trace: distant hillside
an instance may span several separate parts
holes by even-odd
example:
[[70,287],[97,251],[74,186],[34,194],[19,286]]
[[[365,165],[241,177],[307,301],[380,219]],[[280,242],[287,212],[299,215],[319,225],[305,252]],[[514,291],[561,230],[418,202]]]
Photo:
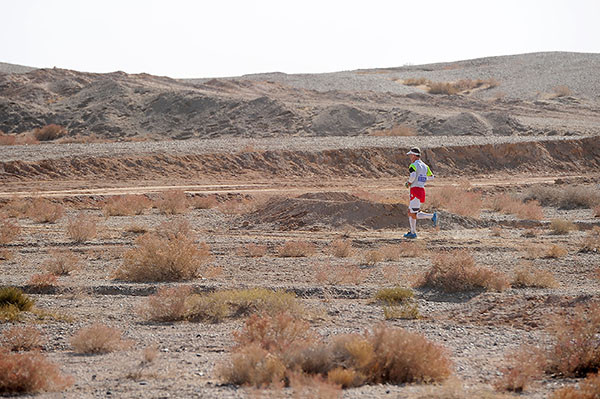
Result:
[[13,64],[0,62],[0,73],[26,73],[35,70],[36,68]]
[[[52,123],[65,126],[71,135],[92,135],[112,139],[145,136],[161,139],[177,138],[324,136],[350,136],[386,133],[391,127],[402,126],[399,132],[430,136],[465,135],[600,135],[600,79],[593,79],[600,69],[600,54],[538,53],[437,64],[319,74],[289,75],[278,73],[251,75],[234,78],[179,80],[143,74],[132,75],[121,72],[98,74],[51,68],[0,74],[0,130],[9,133],[21,133]],[[492,80],[498,83],[462,91],[454,95],[431,95],[425,86],[406,86],[405,79],[420,78],[434,82],[474,81],[478,79]],[[0,64],[5,68],[26,68]]]

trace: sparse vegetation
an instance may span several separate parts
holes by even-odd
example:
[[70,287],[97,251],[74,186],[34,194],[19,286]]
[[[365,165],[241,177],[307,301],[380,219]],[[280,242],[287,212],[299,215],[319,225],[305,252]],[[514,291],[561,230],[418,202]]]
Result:
[[106,203],[103,208],[103,212],[105,216],[124,216],[139,215],[152,206],[152,202],[144,195],[139,195],[130,194],[126,195],[111,197]]
[[44,198],[35,198],[27,210],[27,216],[32,220],[38,223],[54,223],[64,215],[64,207],[60,204],[52,202]]
[[52,141],[67,135],[67,131],[64,127],[54,124],[50,124],[40,128],[36,128],[33,132],[33,136],[39,141]]
[[39,329],[31,326],[13,326],[2,333],[2,345],[12,351],[28,351],[41,349],[46,341]]
[[162,227],[155,233],[147,233],[136,239],[136,247],[124,253],[123,263],[116,271],[114,277],[118,280],[143,282],[152,281],[174,281],[189,280],[198,276],[202,267],[209,261],[211,257],[208,245],[204,243],[196,245],[191,232],[187,232],[181,225],[170,224]]
[[38,273],[32,275],[29,280],[27,284],[38,292],[45,292],[51,290],[58,285],[58,279],[56,275],[49,273]]
[[405,303],[390,305],[383,306],[384,317],[386,320],[401,319],[406,319],[410,320],[419,319],[421,316],[419,311],[418,304],[413,302]]
[[97,218],[81,213],[73,218],[69,219],[66,228],[68,236],[74,241],[78,243],[89,241],[97,236]]
[[350,285],[357,285],[365,281],[368,276],[369,272],[355,265],[348,265],[325,263],[320,263],[313,266],[315,280],[317,283],[333,285],[335,284]]
[[483,203],[481,194],[465,188],[455,187],[444,187],[444,189],[432,189],[430,195],[428,191],[427,201],[429,202],[430,206],[436,209],[443,209],[459,215],[478,218],[480,215]]
[[131,341],[122,339],[122,334],[120,330],[100,323],[96,323],[90,326],[82,328],[72,337],[70,341],[73,348],[76,353],[85,354],[103,354],[128,348],[132,345]]
[[189,307],[186,313],[186,319],[193,321],[198,321],[219,322],[227,318],[234,317],[239,317],[256,313],[262,313],[272,315],[284,312],[288,312],[294,315],[300,315],[304,313],[304,309],[296,298],[294,294],[282,291],[273,291],[262,288],[256,288],[252,289],[227,290],[201,295],[192,295],[189,299]]
[[535,220],[541,220],[543,217],[543,213],[542,208],[538,201],[534,200],[530,200],[526,202],[523,202],[513,196],[506,194],[500,194],[492,198],[492,208],[493,210],[507,214],[513,214],[522,219]]
[[328,248],[328,252],[333,256],[339,258],[346,258],[352,256],[354,252],[351,241],[345,240],[337,239],[332,241]]
[[394,288],[390,288],[380,289],[375,295],[374,299],[388,304],[394,304],[406,302],[412,300],[414,297],[414,293],[412,289],[400,287],[396,287]]
[[293,240],[291,241],[286,241],[284,245],[279,248],[278,255],[280,257],[308,257],[313,255],[316,251],[315,246],[311,243],[307,241],[301,240]]
[[184,320],[186,311],[186,299],[191,295],[191,288],[185,287],[161,287],[155,295],[149,296],[139,309],[139,313],[145,320],[163,322],[170,322]]
[[553,94],[557,97],[562,97],[571,96],[572,92],[568,86],[564,85],[560,85],[553,88]]
[[239,247],[236,252],[238,256],[247,257],[262,257],[266,255],[267,251],[267,246],[258,244],[251,243],[246,245]]
[[197,209],[210,209],[215,207],[219,204],[215,196],[196,196],[191,199],[192,208]]
[[579,383],[579,387],[577,388],[570,386],[558,389],[551,394],[550,399],[597,399],[600,395],[600,373],[594,373],[588,375],[584,380]]
[[498,86],[499,82],[495,79],[492,78],[488,79],[478,79],[474,80],[470,79],[462,79],[455,82],[434,82],[422,77],[418,78],[409,78],[402,81],[403,84],[409,86],[426,86],[429,93],[432,94],[443,94],[452,95],[470,91],[477,88],[481,88],[490,89]]
[[554,245],[550,246],[545,255],[546,258],[556,259],[564,256],[567,255],[568,251],[563,247],[559,245],[553,244]]
[[220,368],[219,375],[226,382],[235,384],[260,386],[285,383],[289,378],[291,372],[301,373],[308,376],[328,377],[330,382],[348,387],[380,383],[400,384],[405,383],[427,383],[443,381],[450,375],[450,362],[444,349],[432,343],[422,336],[399,328],[391,328],[381,325],[361,335],[355,334],[334,336],[329,344],[320,343],[306,325],[286,315],[277,315],[250,319],[243,331],[236,338],[236,344],[231,360]]
[[576,228],[575,224],[572,222],[567,220],[557,219],[553,219],[550,224],[550,229],[551,227],[552,234],[559,235],[563,235],[567,234],[571,231],[575,230]]
[[574,186],[570,185],[565,187],[560,186],[558,187],[534,186],[527,191],[524,196],[524,200],[536,200],[540,202],[542,206],[553,206],[558,208],[567,210],[574,209],[581,209],[588,208],[592,209],[596,206],[600,205],[600,190],[591,187],[581,186]]
[[56,364],[49,361],[45,356],[38,352],[13,353],[0,349],[0,393],[5,394],[15,394],[36,393],[46,391],[60,391],[65,389],[73,384],[73,378],[62,374]]
[[21,290],[17,288],[13,287],[5,287],[0,289],[0,309],[8,308],[12,307],[17,309],[19,311],[27,311],[31,310],[35,302],[26,294]]
[[512,285],[513,287],[520,288],[532,287],[533,288],[555,288],[559,286],[558,282],[554,276],[550,271],[540,269],[535,267],[531,263],[526,263],[521,265],[515,270]]
[[173,215],[185,213],[189,208],[189,202],[187,197],[184,191],[180,190],[170,190],[162,193],[160,198],[155,201],[155,205],[158,210],[163,214],[169,215]]
[[433,256],[431,268],[426,272],[418,286],[432,288],[446,292],[460,292],[478,290],[503,291],[510,286],[508,279],[503,273],[486,268],[476,266],[474,259],[467,250],[455,250],[443,253],[439,253]]
[[21,229],[19,225],[9,220],[3,220],[0,225],[0,244],[7,244],[15,240],[19,237],[21,233]]
[[402,81],[404,82],[401,82],[405,85],[410,86],[414,86],[425,85],[429,83],[429,80],[423,77],[418,77],[420,78],[408,78]]
[[523,392],[544,374],[545,353],[538,348],[530,346],[524,346],[517,350],[509,353],[505,358],[506,365],[501,369],[502,376],[494,382],[494,387],[498,390],[502,391]]
[[583,240],[579,251],[584,253],[589,252],[600,252],[600,227],[597,226],[588,232],[586,236]]

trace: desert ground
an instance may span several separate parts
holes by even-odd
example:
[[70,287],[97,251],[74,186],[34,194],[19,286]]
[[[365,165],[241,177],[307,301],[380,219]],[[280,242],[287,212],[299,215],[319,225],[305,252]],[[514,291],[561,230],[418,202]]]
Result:
[[[0,146],[0,212],[3,231],[0,287],[17,287],[35,301],[34,309],[1,317],[2,344],[9,348],[8,330],[32,326],[44,336],[36,350],[57,365],[70,382],[56,392],[27,393],[23,396],[83,398],[192,397],[252,398],[256,397],[431,398],[507,397],[546,398],[565,387],[577,387],[591,368],[569,372],[549,365],[558,359],[556,325],[575,325],[584,314],[596,314],[600,282],[600,101],[593,77],[600,57],[592,54],[545,53],[451,63],[315,75],[264,74],[233,78],[185,80],[119,73],[101,75],[56,69],[38,70],[0,64],[0,129],[19,140],[48,123],[63,125],[69,133],[58,140]],[[433,382],[367,383],[342,389],[316,380],[292,383],[288,380],[258,387],[228,382],[219,371],[236,353],[236,337],[252,314],[265,315],[270,311],[253,307],[216,319],[182,316],[177,320],[161,321],[148,316],[149,303],[162,289],[188,287],[188,297],[258,288],[292,294],[302,319],[325,344],[344,334],[362,334],[379,326],[417,333],[438,346],[450,362],[449,375]],[[193,253],[201,262],[193,275],[166,281],[148,278],[135,282],[119,273],[148,235],[167,236],[171,230],[209,252]],[[427,208],[441,215],[438,228],[428,220],[418,220],[418,238],[413,241],[402,238],[409,226],[406,214],[408,149],[417,144],[437,177],[427,185]],[[455,289],[427,284],[427,274],[437,264],[450,269],[456,257],[503,282]],[[508,391],[499,383],[512,366],[526,368],[526,361],[511,362],[510,356],[526,347],[535,347],[549,359],[522,390]],[[118,329],[127,344],[99,354],[81,353],[72,337],[96,323]],[[450,83],[462,79],[494,79],[496,83],[452,94],[429,94],[426,88],[401,84],[417,76]],[[414,297],[394,305],[375,298],[385,288],[403,288]],[[66,273],[49,272],[58,257],[74,257],[76,265]],[[136,214],[128,214],[131,203],[109,211],[119,198],[142,204]],[[55,221],[41,217],[52,207],[61,208]],[[285,254],[286,243],[302,248],[295,254]],[[595,330],[589,347],[599,351]],[[555,74],[543,74],[543,67],[550,65]],[[392,133],[400,125],[405,133]]]

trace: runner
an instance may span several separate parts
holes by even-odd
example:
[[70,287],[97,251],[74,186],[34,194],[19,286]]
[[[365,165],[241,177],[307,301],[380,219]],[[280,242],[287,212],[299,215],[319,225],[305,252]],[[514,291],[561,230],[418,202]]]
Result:
[[420,148],[414,147],[406,154],[410,157],[411,163],[409,167],[409,179],[405,184],[406,188],[410,188],[410,200],[408,208],[408,212],[410,231],[403,236],[406,238],[413,239],[417,238],[416,229],[416,225],[417,219],[431,219],[436,227],[438,223],[438,217],[437,212],[433,213],[427,213],[420,211],[421,204],[425,203],[425,191],[424,187],[426,182],[435,178],[429,167],[429,166],[420,160]]

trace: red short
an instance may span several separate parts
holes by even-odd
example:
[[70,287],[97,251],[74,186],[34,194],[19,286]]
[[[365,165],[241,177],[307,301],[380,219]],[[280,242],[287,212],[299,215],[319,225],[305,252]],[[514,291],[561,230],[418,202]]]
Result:
[[425,203],[425,189],[421,187],[411,187],[410,190],[410,200],[412,200],[415,198],[419,199],[420,203]]

